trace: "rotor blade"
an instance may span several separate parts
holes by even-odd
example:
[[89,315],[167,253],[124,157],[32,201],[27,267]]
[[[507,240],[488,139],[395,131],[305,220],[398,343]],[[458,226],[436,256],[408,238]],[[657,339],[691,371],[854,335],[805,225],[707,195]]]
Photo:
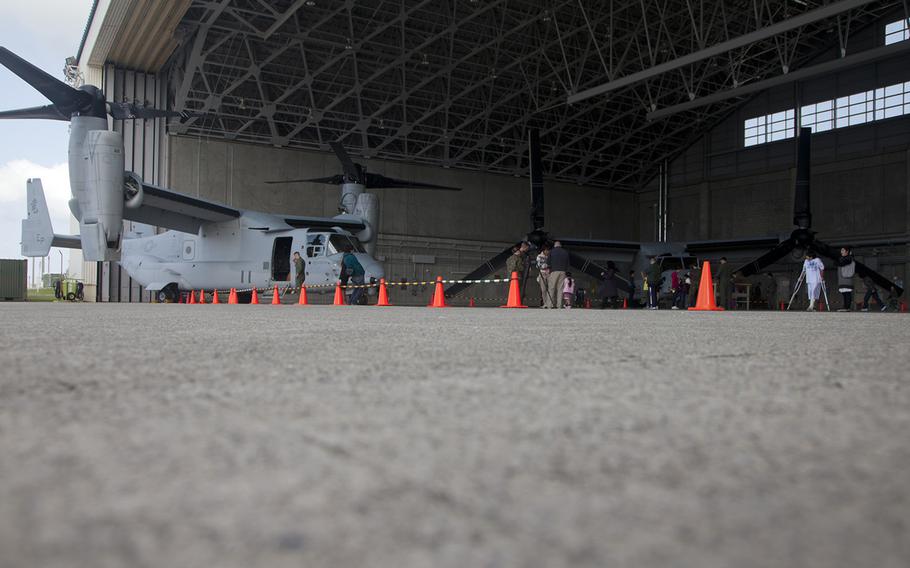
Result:
[[531,193],[531,207],[530,212],[531,230],[532,232],[544,227],[545,220],[544,211],[544,193],[539,135],[538,129],[531,129],[529,132],[529,158]]
[[279,180],[265,181],[266,184],[274,184],[297,183],[303,182],[312,183],[319,183],[337,185],[344,183],[344,176],[340,175],[318,178],[295,179],[285,180]]
[[75,89],[28,62],[5,48],[0,47],[0,63],[22,79],[59,107],[64,114],[68,111],[76,111],[92,104],[93,98],[89,93]]
[[[877,285],[887,291],[896,288],[899,295],[903,293],[903,289],[897,286],[894,282],[862,263],[854,260],[856,273],[862,278],[869,277]],[[819,254],[835,261],[841,256],[838,248],[817,240],[816,239],[811,247]]]
[[192,111],[181,111],[165,110],[138,105],[134,103],[122,102],[108,102],[109,112],[113,118],[118,120],[141,119],[173,118],[178,117],[184,120],[193,117],[202,117],[206,114]]
[[[602,275],[607,269],[588,259],[576,253],[569,252],[570,265],[575,269],[589,275],[599,282],[602,280]],[[617,281],[617,288],[629,293],[630,289],[628,282],[618,275],[618,270],[615,278]]]
[[742,266],[734,271],[734,273],[739,273],[745,276],[756,274],[768,266],[772,265],[792,251],[798,243],[791,237],[781,242],[775,247],[768,252],[747,264]]
[[58,111],[56,105],[47,105],[36,107],[5,111],[0,111],[0,119],[44,119],[68,121],[69,117],[65,116]]
[[329,144],[341,163],[345,174],[351,180],[356,183],[365,183],[361,178],[361,169],[355,164],[347,153],[343,145],[338,141],[332,141]]
[[[482,278],[504,266],[508,258],[513,254],[512,250],[519,242],[508,247],[501,252],[486,261],[480,266],[460,279],[467,280],[473,280]],[[471,285],[466,283],[460,284],[456,283],[448,287],[445,291],[445,296],[452,297],[459,293]]]
[[800,128],[798,140],[795,189],[794,198],[793,224],[802,229],[811,229],[810,185],[811,137],[811,128]]
[[384,188],[419,189],[461,191],[461,188],[431,184],[427,183],[397,179],[388,177],[378,174],[366,172],[364,182],[366,187],[371,189]]
[[900,287],[886,277],[860,262],[856,261],[856,273],[862,278],[868,277],[877,285],[888,291],[890,291],[893,287],[896,291],[898,297],[903,293],[903,288]]

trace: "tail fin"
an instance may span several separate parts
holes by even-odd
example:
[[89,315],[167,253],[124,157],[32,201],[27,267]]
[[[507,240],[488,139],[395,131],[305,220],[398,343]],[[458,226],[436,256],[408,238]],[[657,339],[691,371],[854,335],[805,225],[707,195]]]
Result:
[[22,231],[21,254],[27,257],[40,257],[47,256],[52,246],[67,248],[81,248],[81,243],[78,236],[54,235],[41,180],[35,178],[27,180],[27,218],[22,220]]

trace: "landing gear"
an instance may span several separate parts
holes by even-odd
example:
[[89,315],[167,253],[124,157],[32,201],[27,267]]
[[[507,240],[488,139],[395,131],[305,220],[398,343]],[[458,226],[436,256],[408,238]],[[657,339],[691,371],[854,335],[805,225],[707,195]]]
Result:
[[179,301],[179,291],[175,283],[171,283],[166,286],[157,292],[156,298],[159,303],[174,303]]

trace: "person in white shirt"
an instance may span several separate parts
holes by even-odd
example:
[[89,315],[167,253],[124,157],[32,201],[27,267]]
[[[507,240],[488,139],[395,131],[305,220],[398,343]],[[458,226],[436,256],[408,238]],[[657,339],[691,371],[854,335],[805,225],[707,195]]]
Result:
[[805,257],[803,269],[807,286],[808,297],[810,302],[807,311],[814,311],[820,293],[824,275],[824,265],[814,252],[808,251]]

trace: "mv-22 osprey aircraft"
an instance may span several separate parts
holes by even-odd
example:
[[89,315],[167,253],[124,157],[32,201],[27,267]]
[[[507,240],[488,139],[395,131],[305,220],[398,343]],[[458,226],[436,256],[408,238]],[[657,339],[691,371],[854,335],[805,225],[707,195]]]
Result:
[[[132,278],[157,295],[159,301],[174,301],[182,290],[268,287],[292,281],[291,254],[298,251],[306,262],[306,286],[334,284],[338,279],[341,254],[349,245],[364,268],[367,282],[383,277],[383,268],[372,256],[378,232],[378,199],[364,190],[372,187],[456,190],[460,189],[394,179],[371,173],[352,161],[338,142],[330,145],[343,164],[344,175],[302,181],[341,185],[340,215],[330,218],[272,214],[230,207],[148,184],[135,173],[125,171],[122,135],[109,129],[108,114],[117,119],[187,118],[191,114],[108,101],[99,88],[89,85],[75,89],[0,46],[0,62],[51,101],[51,105],[0,112],[0,119],[47,119],[71,122],[68,156],[71,191],[70,210],[80,225],[80,235],[58,235],[53,232],[40,180],[27,181],[28,217],[22,223],[22,256],[46,257],[51,246],[82,249],[85,261],[118,261]],[[161,234],[135,237],[123,234],[123,220],[171,229]]]
[[[707,257],[716,258],[727,255],[737,268],[733,272],[748,277],[767,270],[781,261],[800,262],[806,251],[811,250],[836,262],[842,244],[828,244],[820,240],[811,229],[810,183],[811,129],[802,128],[797,139],[797,156],[793,211],[794,230],[789,235],[763,236],[730,240],[716,240],[688,242],[641,242],[557,237],[544,230],[544,192],[542,172],[542,156],[538,131],[529,130],[529,163],[531,186],[530,230],[524,237],[534,251],[545,243],[559,240],[564,245],[579,250],[596,250],[598,258],[604,258],[629,268],[638,274],[646,271],[651,257],[655,258],[665,274],[678,269],[688,269]],[[513,249],[520,242],[508,247],[465,276],[466,281],[480,279],[504,266]],[[578,252],[569,252],[569,259],[573,270],[599,280],[606,269]],[[899,296],[904,290],[869,266],[857,261],[855,271],[860,278],[869,278],[878,286],[885,290],[894,290]],[[865,247],[905,245],[907,238],[880,240],[865,240],[857,243]],[[451,297],[461,293],[472,284],[456,283],[446,288],[446,295]],[[630,283],[621,275],[616,276],[618,288],[628,292]],[[669,293],[670,278],[666,277],[660,293]]]

